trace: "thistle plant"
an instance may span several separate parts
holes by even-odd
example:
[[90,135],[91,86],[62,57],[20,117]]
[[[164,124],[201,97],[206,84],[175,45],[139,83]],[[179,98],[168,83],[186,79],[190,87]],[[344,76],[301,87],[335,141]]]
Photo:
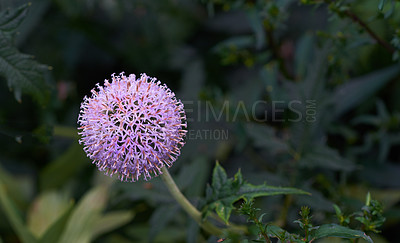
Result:
[[106,79],[103,86],[97,84],[97,90],[93,88],[91,97],[84,96],[78,121],[81,138],[79,142],[84,145],[84,149],[87,155],[100,170],[111,176],[117,174],[121,181],[137,181],[142,174],[145,180],[162,173],[160,169],[164,166],[171,166],[180,154],[180,149],[184,144],[184,139],[186,132],[186,118],[181,101],[176,99],[174,93],[165,85],[155,79],[143,74],[138,78],[133,74],[126,76],[122,73],[118,75],[112,75],[111,83]]
[[202,221],[201,214],[181,193],[165,166],[170,167],[180,154],[180,149],[183,145],[187,127],[186,118],[182,102],[176,99],[175,95],[167,86],[156,79],[143,74],[138,78],[133,74],[127,76],[123,72],[119,75],[112,75],[112,81],[104,80],[104,87],[98,84],[97,89],[91,89],[92,97],[85,96],[78,119],[79,128],[81,137],[79,143],[84,145],[84,150],[89,158],[95,163],[100,171],[105,171],[106,175],[112,176],[116,173],[121,181],[138,181],[142,174],[145,180],[151,179],[152,176],[162,175],[165,184],[173,196],[186,212],[210,234],[221,234],[220,230],[209,223]]
[[[202,213],[194,207],[181,192],[165,167],[170,167],[180,154],[180,149],[183,145],[187,127],[186,118],[182,102],[176,99],[175,94],[164,84],[144,74],[138,78],[133,74],[127,76],[122,72],[120,75],[112,75],[112,81],[104,80],[104,86],[97,84],[97,89],[91,89],[92,97],[85,96],[83,101],[78,119],[80,140],[88,157],[96,164],[99,170],[110,176],[117,174],[120,181],[138,181],[142,174],[145,180],[160,174],[170,193],[186,212],[208,233],[219,236],[223,235],[223,230],[210,223],[206,218],[214,209],[226,226],[227,232],[244,233],[243,229],[230,225],[228,221],[233,202],[244,198],[251,199],[255,197],[282,194],[303,194],[307,192],[292,188],[279,188],[266,185],[255,186],[245,182],[242,178],[240,171],[235,175],[235,180],[228,179],[224,170],[217,162],[216,168],[215,166],[212,187],[208,188],[211,193],[207,199],[207,205]],[[228,192],[236,195],[231,200],[220,203],[220,197]],[[231,188],[231,191],[221,191],[221,186],[225,189]],[[254,194],[255,188],[259,192]]]

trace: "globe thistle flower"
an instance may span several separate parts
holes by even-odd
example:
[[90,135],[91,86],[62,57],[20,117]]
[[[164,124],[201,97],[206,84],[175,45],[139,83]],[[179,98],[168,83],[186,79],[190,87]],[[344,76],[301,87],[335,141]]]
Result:
[[103,86],[97,84],[97,89],[93,89],[91,98],[85,96],[82,103],[78,121],[81,138],[78,143],[83,144],[85,153],[97,166],[99,170],[110,176],[117,174],[121,181],[137,181],[141,175],[147,180],[162,173],[160,169],[164,166],[171,166],[180,154],[180,149],[184,144],[187,125],[183,105],[180,100],[176,99],[175,95],[166,85],[162,85],[160,81],[143,74],[138,78],[132,74],[127,77],[122,73],[117,76],[113,74],[111,83],[106,79]]

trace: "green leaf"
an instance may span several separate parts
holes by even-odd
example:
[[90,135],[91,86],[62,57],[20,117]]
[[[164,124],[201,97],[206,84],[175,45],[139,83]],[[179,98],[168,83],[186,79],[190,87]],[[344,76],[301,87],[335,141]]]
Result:
[[336,213],[336,215],[338,218],[342,216],[342,212],[338,205],[334,204],[333,205],[334,209]]
[[41,243],[54,242],[58,242],[63,232],[74,207],[73,208],[74,204],[71,202],[66,210],[64,210],[63,214],[61,214],[55,222],[46,230],[42,236],[39,241]]
[[197,197],[203,195],[203,193],[207,183],[210,169],[212,165],[206,162],[209,160],[204,156],[198,155],[190,163],[186,163],[182,165],[178,175],[175,179],[177,185],[184,193],[189,199],[192,197]]
[[33,60],[32,56],[20,53],[17,48],[14,47],[12,37],[18,27],[24,19],[27,13],[28,5],[24,5],[14,10],[7,10],[0,13],[0,76],[4,77],[7,81],[9,88],[14,91],[14,95],[17,101],[21,103],[21,97],[22,93],[30,94],[39,104],[43,106],[46,105],[50,97],[50,87],[45,78],[45,74],[49,69],[48,65],[43,65]]
[[53,223],[54,223],[71,207],[71,203],[66,196],[61,193],[54,191],[49,191],[43,193],[37,197],[31,205],[27,218],[27,223],[30,230],[37,238],[41,237]]
[[262,81],[264,86],[262,89],[266,89],[268,93],[268,96],[269,100],[273,101],[282,100],[286,100],[287,98],[287,91],[282,88],[278,79],[279,75],[279,67],[277,63],[271,62],[266,65],[264,65],[262,69],[260,71],[260,77]]
[[312,168],[314,167],[325,168],[338,171],[352,171],[356,169],[356,165],[351,161],[342,157],[337,151],[331,148],[324,145],[314,145],[311,151],[307,152],[298,162],[301,166]]
[[[181,242],[185,242],[185,236],[186,232],[185,232],[184,228],[175,226],[176,225],[167,225],[169,226],[165,227],[163,231],[161,231],[159,235],[155,238],[154,242],[161,243]],[[144,224],[137,223],[132,227],[128,227],[126,231],[126,233],[131,240],[128,242],[149,242],[148,235],[149,228],[148,223],[142,223]]]
[[312,238],[317,239],[323,238],[326,237],[335,237],[344,238],[348,239],[361,238],[367,241],[368,242],[373,243],[372,239],[367,235],[363,232],[358,230],[354,230],[346,227],[335,224],[324,224],[326,225],[322,225],[312,232]]
[[64,243],[77,242],[86,243],[91,242],[95,233],[99,230],[96,226],[101,218],[101,213],[104,209],[108,198],[107,195],[108,188],[104,186],[98,186],[87,193],[81,200],[75,208],[70,217],[67,224],[65,229],[58,243]]
[[143,180],[133,183],[116,183],[112,186],[119,189],[116,190],[121,190],[124,198],[131,201],[144,200],[151,205],[154,205],[156,208],[160,203],[171,202],[171,197],[170,193],[166,190],[165,186],[161,180],[159,177],[152,179],[150,183]]
[[8,9],[0,13],[0,32],[2,32],[5,34],[14,34],[19,26],[26,16],[27,12],[28,12],[28,8],[31,4],[25,4],[15,9]]
[[244,183],[240,188],[236,195],[249,200],[256,197],[269,196],[275,195],[290,194],[310,194],[300,189],[299,189],[288,187],[282,187],[270,186],[265,184],[261,185],[253,185],[249,183]]
[[49,164],[42,170],[39,178],[40,180],[40,187],[44,190],[57,188],[65,184],[66,180],[67,181],[84,166],[90,163],[85,163],[87,160],[86,156],[81,146],[75,141],[66,152],[61,155],[54,161]]
[[300,77],[305,77],[307,72],[308,67],[312,61],[314,50],[315,45],[313,35],[307,33],[300,38],[297,44],[298,47],[296,49],[294,64],[295,65],[296,75]]
[[386,2],[386,0],[380,0],[378,7],[379,11],[382,11]]
[[212,185],[213,188],[219,190],[217,189],[221,189],[222,187],[226,182],[228,180],[227,175],[224,169],[220,166],[219,162],[217,162],[216,165],[213,170]]
[[220,200],[214,203],[215,210],[218,216],[219,216],[227,225],[229,220],[231,212],[234,208],[232,204],[229,200]]
[[194,243],[198,242],[198,236],[200,232],[200,228],[196,221],[192,220],[189,220],[189,221],[186,232],[187,232],[187,236],[186,241],[188,243]]
[[24,243],[34,243],[38,241],[35,238],[32,234],[24,224],[17,208],[14,204],[9,198],[3,183],[0,182],[0,205],[8,219],[9,222],[21,241]]
[[304,242],[299,236],[295,234],[291,234],[285,230],[277,226],[273,225],[268,225],[266,228],[266,232],[268,235],[272,235],[278,238],[279,239],[281,239],[282,236],[285,240],[284,242],[298,243],[302,243]]
[[[7,195],[12,202],[17,206],[21,208],[25,208],[29,205],[30,197],[29,193],[27,193],[27,189],[24,185],[24,181],[19,179],[21,178],[16,178],[14,177],[4,169],[2,168],[0,163],[0,184],[2,183],[6,191],[7,191]],[[31,180],[26,183],[33,184],[34,184]],[[28,188],[29,191],[34,189],[32,188]]]
[[281,228],[278,226],[272,225],[268,225],[266,229],[267,234],[277,236],[277,237],[285,233],[285,230]]
[[95,238],[100,235],[109,232],[122,226],[126,224],[132,220],[134,218],[135,214],[133,211],[129,210],[122,210],[120,211],[113,211],[102,216],[100,219],[96,221],[92,231],[92,238]]
[[378,90],[399,74],[400,70],[399,65],[395,65],[393,66],[379,70],[361,77],[356,78],[351,80],[347,83],[340,86],[335,90],[330,100],[335,107],[332,112],[334,117],[338,117],[360,104]]
[[259,14],[255,9],[248,9],[247,14],[247,18],[248,16],[250,26],[253,30],[255,35],[256,40],[255,47],[257,49],[261,49],[264,45],[265,47],[266,37],[266,36],[264,28],[262,21],[262,19]]
[[151,217],[150,222],[151,227],[149,231],[149,241],[153,241],[157,235],[159,233],[175,218],[177,213],[179,209],[178,205],[174,205],[168,204],[157,207]]
[[23,92],[30,95],[42,106],[46,105],[50,97],[50,88],[45,79],[45,72],[49,70],[48,66],[40,64],[32,59],[30,55],[20,53],[16,48],[11,45],[9,40],[0,32],[0,76],[4,77],[7,81],[9,88],[14,91],[14,95],[17,101],[21,103],[21,96]]
[[251,137],[254,141],[255,146],[262,148],[267,149],[273,153],[285,152],[289,150],[289,148],[286,142],[279,138],[275,136],[275,130],[271,127],[264,125],[250,123],[245,126],[247,134]]
[[206,205],[203,210],[203,215],[208,215],[209,212],[215,210],[219,217],[227,224],[231,213],[234,208],[233,203],[241,199],[250,200],[256,197],[277,195],[286,194],[307,194],[307,192],[295,188],[285,187],[280,187],[270,186],[265,184],[261,185],[253,185],[244,181],[241,174],[240,169],[233,178],[228,179],[225,171],[218,162],[217,162],[213,172],[212,183],[206,196]]

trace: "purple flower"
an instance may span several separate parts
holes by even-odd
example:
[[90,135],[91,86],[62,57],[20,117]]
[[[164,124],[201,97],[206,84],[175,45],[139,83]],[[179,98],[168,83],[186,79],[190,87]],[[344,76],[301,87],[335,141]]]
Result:
[[141,74],[140,78],[136,79],[136,76],[132,74],[127,77],[122,72],[119,76],[112,75],[112,82],[105,80],[104,87],[97,84],[97,89],[92,89],[92,95],[89,99],[86,95],[82,103],[78,121],[81,138],[79,143],[84,145],[84,150],[89,158],[96,164],[100,171],[104,171],[108,175],[117,174],[121,181],[137,181],[142,174],[145,180],[162,173],[160,169],[165,165],[171,166],[180,154],[180,149],[183,145],[187,127],[183,104],[175,98],[175,94],[164,84],[154,78],[149,77],[145,74]]

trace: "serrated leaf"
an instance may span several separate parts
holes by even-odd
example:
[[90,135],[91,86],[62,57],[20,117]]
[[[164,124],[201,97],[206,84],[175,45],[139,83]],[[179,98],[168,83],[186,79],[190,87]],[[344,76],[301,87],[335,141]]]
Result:
[[316,230],[312,232],[312,236],[311,237],[315,239],[318,239],[326,237],[335,237],[344,238],[348,239],[361,238],[367,241],[368,242],[373,243],[372,239],[367,235],[363,232],[358,230],[354,230],[346,227],[335,224],[328,224],[318,227]]
[[12,227],[18,236],[20,240],[24,243],[33,243],[37,242],[37,240],[28,229],[23,222],[21,217],[20,216],[16,206],[14,204],[9,198],[5,189],[4,185],[0,182],[0,206],[8,219],[9,222]]
[[256,197],[267,196],[277,195],[288,194],[310,194],[300,189],[299,189],[288,187],[282,187],[270,186],[265,184],[261,185],[253,185],[249,183],[245,183],[239,188],[241,189],[237,192],[237,196],[240,196],[240,198],[245,198],[249,200]]
[[215,210],[218,216],[222,219],[223,219],[226,224],[228,224],[229,219],[231,212],[234,208],[228,201],[227,201],[222,200],[220,201],[215,202]]
[[12,35],[16,32],[18,27],[24,19],[27,13],[29,4],[25,4],[18,8],[11,10],[5,10],[0,13],[0,76],[4,77],[7,81],[8,87],[12,90],[17,101],[21,103],[21,97],[23,93],[29,94],[42,106],[46,105],[50,97],[50,88],[45,79],[45,72],[49,70],[48,66],[40,64],[33,60],[32,56],[20,53],[16,47],[13,44]]
[[261,185],[253,185],[244,181],[243,181],[240,169],[237,173],[234,178],[228,178],[224,169],[217,163],[214,169],[213,174],[212,186],[209,187],[206,200],[207,204],[203,210],[203,215],[208,215],[209,212],[215,210],[218,215],[224,222],[228,224],[231,212],[234,208],[233,203],[241,199],[250,200],[256,197],[286,194],[307,194],[307,192],[295,188],[285,187],[280,187],[270,186],[265,184]]
[[225,171],[220,165],[217,161],[215,168],[214,166],[212,181],[212,187],[218,190],[219,189],[225,184],[228,178],[227,179],[227,175]]
[[48,71],[48,66],[40,64],[34,60],[30,55],[22,54],[14,47],[10,43],[6,38],[5,35],[0,33],[0,76],[4,77],[7,81],[9,88],[14,91],[14,95],[17,101],[21,102],[22,92],[30,95],[42,106],[46,105],[50,97],[50,88],[45,79],[45,72]]
[[0,13],[0,31],[4,33],[8,33],[11,34],[15,33],[17,29],[21,23],[24,19],[28,11],[28,6],[29,8],[30,4],[25,4],[15,9],[8,9]]

